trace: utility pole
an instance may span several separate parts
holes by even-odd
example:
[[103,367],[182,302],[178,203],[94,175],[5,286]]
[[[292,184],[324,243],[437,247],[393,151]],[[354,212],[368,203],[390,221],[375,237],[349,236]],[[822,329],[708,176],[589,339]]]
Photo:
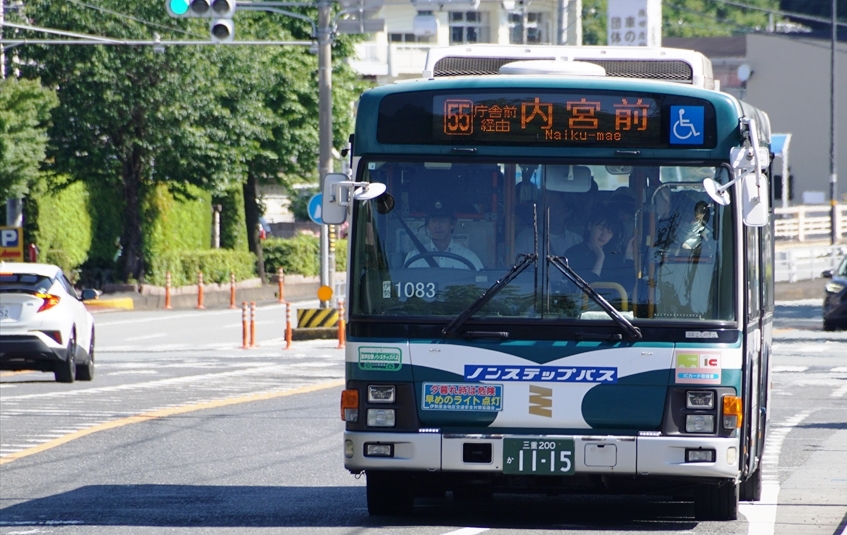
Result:
[[[320,187],[322,192],[326,174],[333,172],[332,151],[333,134],[332,129],[332,66],[331,49],[332,39],[331,0],[318,0],[318,26],[317,30],[319,87],[319,166]],[[320,248],[321,267],[320,282],[321,286],[333,288],[333,276],[335,268],[333,255],[330,255],[329,236],[329,226],[325,224],[321,227]],[[329,302],[321,301],[321,308],[326,308]]]
[[832,15],[831,28],[831,69],[830,92],[830,198],[831,209],[830,211],[831,239],[831,244],[835,245],[839,238],[839,233],[837,227],[838,204],[837,199],[837,189],[836,134],[837,130],[836,115],[836,60],[837,28],[837,0],[832,0],[831,17]]

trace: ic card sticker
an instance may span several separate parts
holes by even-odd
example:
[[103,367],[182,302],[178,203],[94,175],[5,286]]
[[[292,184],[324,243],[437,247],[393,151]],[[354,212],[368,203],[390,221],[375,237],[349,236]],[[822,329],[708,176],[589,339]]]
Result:
[[717,351],[685,350],[675,352],[675,383],[680,384],[720,384],[721,380],[721,352]]

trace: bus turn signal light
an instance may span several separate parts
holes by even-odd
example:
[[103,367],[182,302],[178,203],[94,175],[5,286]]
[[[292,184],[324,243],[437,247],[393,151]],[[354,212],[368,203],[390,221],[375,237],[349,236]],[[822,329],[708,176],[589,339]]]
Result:
[[730,396],[728,395],[723,397],[723,429],[733,429],[740,428],[742,424],[743,414],[743,409],[742,398],[738,396]]
[[359,393],[357,389],[346,389],[342,391],[341,398],[341,417],[344,422],[358,422],[359,397]]

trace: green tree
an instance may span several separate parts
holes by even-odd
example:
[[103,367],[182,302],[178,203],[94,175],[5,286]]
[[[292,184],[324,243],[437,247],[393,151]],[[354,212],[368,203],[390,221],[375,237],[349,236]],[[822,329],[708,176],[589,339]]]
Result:
[[58,105],[58,99],[54,91],[45,88],[36,80],[19,80],[12,77],[0,81],[0,202],[4,202],[7,197],[18,197],[26,193],[39,174],[39,168],[45,157],[45,150],[48,140],[46,133],[51,110]]
[[[662,37],[710,37],[727,36],[755,31],[764,31],[769,21],[768,13],[758,10],[744,8],[712,0],[663,0],[662,5]],[[607,0],[583,0],[583,43],[587,45],[606,45]],[[744,0],[745,5],[778,10],[780,0]]]
[[[823,18],[827,19],[831,19],[831,0],[811,2],[807,0],[780,0],[780,9],[786,12]],[[823,22],[811,21],[805,18],[786,15],[787,18],[801,24],[809,27],[817,31],[831,31],[831,24]],[[847,0],[837,0],[837,16],[839,22],[844,23],[847,19]],[[843,27],[838,31],[842,38],[845,31]]]

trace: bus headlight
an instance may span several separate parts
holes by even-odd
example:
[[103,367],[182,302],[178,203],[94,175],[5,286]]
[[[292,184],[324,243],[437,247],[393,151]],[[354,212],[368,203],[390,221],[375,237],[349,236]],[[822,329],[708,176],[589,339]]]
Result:
[[368,403],[395,403],[396,390],[394,385],[368,385]]
[[715,395],[714,391],[686,391],[686,409],[713,409],[714,405]]
[[686,432],[691,433],[714,433],[714,415],[707,415],[695,414],[686,416]]
[[395,423],[395,409],[367,409],[367,425],[374,427],[394,427]]

